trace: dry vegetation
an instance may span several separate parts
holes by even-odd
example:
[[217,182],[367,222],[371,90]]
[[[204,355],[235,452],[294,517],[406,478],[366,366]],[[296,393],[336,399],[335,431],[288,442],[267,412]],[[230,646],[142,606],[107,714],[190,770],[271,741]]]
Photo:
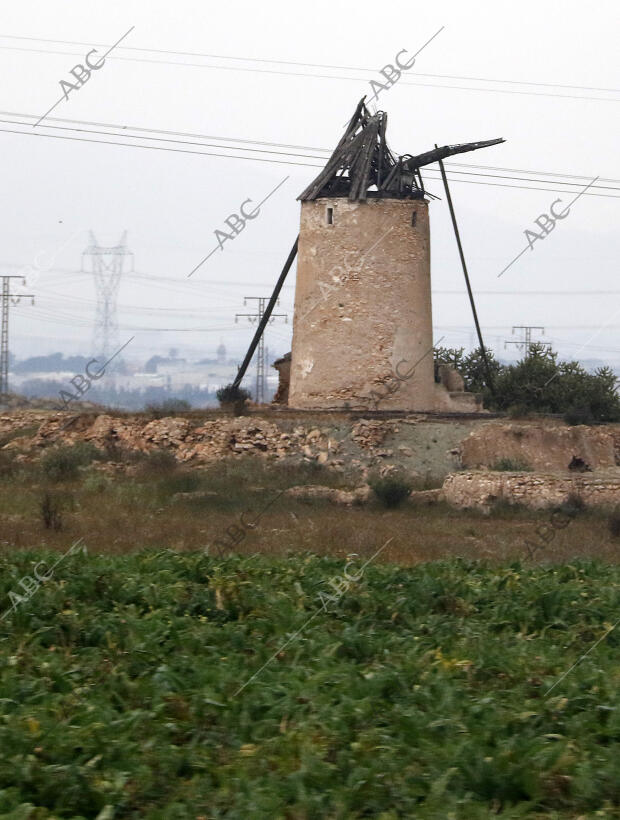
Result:
[[[278,494],[294,485],[317,484],[350,489],[351,478],[314,464],[271,463],[259,457],[232,458],[202,469],[180,467],[164,451],[138,457],[119,452],[99,454],[91,447],[58,450],[50,449],[40,463],[20,465],[5,451],[0,462],[0,546],[5,550],[36,548],[66,549],[67,544],[82,536],[91,551],[119,554],[147,548],[166,548],[182,551],[205,549],[234,526],[237,540],[232,549],[240,554],[285,555],[307,551],[339,558],[353,552],[365,557],[375,551],[387,538],[394,537],[384,559],[406,564],[457,556],[504,561],[527,557],[526,540],[535,538],[536,528],[548,522],[549,513],[506,507],[496,508],[491,515],[455,510],[443,504],[413,506],[410,502],[389,511],[377,499],[365,506],[343,507],[320,501],[305,502]],[[564,561],[581,556],[615,562],[620,548],[607,512],[575,511],[567,527],[556,531],[552,544],[536,553],[535,562]]]

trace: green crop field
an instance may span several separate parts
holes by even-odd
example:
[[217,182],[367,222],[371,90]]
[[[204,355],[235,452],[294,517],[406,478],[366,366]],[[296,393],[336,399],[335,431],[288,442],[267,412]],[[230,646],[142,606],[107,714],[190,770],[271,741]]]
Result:
[[4,616],[0,624],[0,817],[18,820],[49,818],[363,818],[580,818],[620,816],[619,631],[610,630],[620,613],[620,568],[589,562],[526,568],[517,562],[498,566],[459,559],[402,568],[389,563],[339,560],[311,555],[213,558],[198,553],[144,552],[127,555],[89,555],[76,551],[51,568],[59,553],[3,553],[0,592]]

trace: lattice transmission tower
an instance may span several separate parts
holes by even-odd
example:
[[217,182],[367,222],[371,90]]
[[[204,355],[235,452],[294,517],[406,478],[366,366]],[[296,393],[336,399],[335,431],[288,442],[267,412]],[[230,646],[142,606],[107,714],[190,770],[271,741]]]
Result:
[[[128,250],[126,243],[127,231],[125,231],[117,245],[109,247],[100,245],[91,230],[90,235],[90,243],[82,255],[82,272],[93,273],[97,297],[97,303],[93,339],[93,355],[107,362],[119,348],[117,312],[117,297],[122,273],[133,272],[133,253]],[[131,256],[131,269],[127,270],[126,264]]]
[[[256,352],[256,382],[255,399],[256,403],[261,404],[265,401],[266,384],[265,369],[265,351],[264,332],[259,340]],[[269,297],[244,297],[244,306],[249,301],[257,301],[257,312],[253,314],[236,314],[235,319],[236,323],[239,317],[246,317],[252,323],[260,323],[265,313],[266,306],[269,301]],[[287,323],[287,314],[276,314],[272,313],[267,323],[271,324],[276,318],[284,318]],[[275,304],[280,305],[279,298]]]
[[514,335],[516,331],[522,331],[522,338],[518,341],[506,340],[503,346],[514,345],[520,350],[524,350],[524,354],[527,359],[531,354],[531,349],[534,344],[543,345],[549,348],[550,344],[533,338],[533,333],[538,331],[545,335],[545,328],[540,326],[512,326],[512,334]]
[[16,275],[1,275],[2,287],[0,298],[0,401],[6,400],[9,390],[8,370],[9,366],[9,303],[18,304],[22,297],[31,298],[34,305],[34,295],[21,293],[15,294],[10,294],[10,280],[18,278],[22,279],[24,286],[26,282],[24,277]]

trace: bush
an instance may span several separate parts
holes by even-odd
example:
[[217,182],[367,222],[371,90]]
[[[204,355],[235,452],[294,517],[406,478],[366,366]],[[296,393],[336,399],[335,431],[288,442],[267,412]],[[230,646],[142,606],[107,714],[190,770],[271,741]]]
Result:
[[397,476],[387,476],[383,478],[370,478],[369,484],[377,497],[387,508],[397,508],[410,495],[413,485],[408,479]]
[[486,383],[486,372],[479,348],[465,357],[463,349],[436,348],[434,356],[436,364],[445,363],[454,366],[464,378],[466,391],[482,393],[485,406],[489,409],[507,410],[511,415],[523,417],[530,413],[563,414],[568,424],[588,424],[594,421],[605,422],[620,421],[620,397],[617,391],[617,377],[609,367],[598,368],[594,373],[589,373],[577,362],[558,361],[558,354],[541,344],[532,344],[526,356],[515,365],[503,365],[495,360],[491,352],[486,351],[495,386],[495,395],[491,394]]
[[250,397],[249,391],[239,387],[235,387],[231,384],[217,390],[216,395],[221,407],[225,409],[231,409],[235,415],[241,415],[245,408],[246,402]]
[[59,531],[62,529],[62,502],[58,496],[53,495],[47,490],[41,500],[39,506],[40,515],[45,528]]
[[558,511],[571,517],[575,517],[586,510],[586,505],[582,498],[576,493],[570,493],[565,501],[558,507]]
[[154,475],[168,474],[176,470],[178,464],[174,455],[170,450],[158,449],[144,454],[140,460],[140,472],[146,475]]
[[164,478],[160,481],[157,489],[160,498],[165,500],[178,493],[190,493],[198,491],[202,484],[201,477],[192,472],[183,472],[177,475],[172,475]]
[[613,538],[620,538],[620,506],[613,511],[609,517],[608,522],[608,528],[610,533]]
[[[465,390],[473,393],[482,394],[485,405],[490,405],[491,395],[487,385],[488,379],[486,366],[480,348],[474,350],[466,356],[463,348],[452,348],[436,347],[434,351],[436,381],[438,381],[438,364],[446,364],[452,366],[463,377],[465,384]],[[494,381],[496,380],[503,367],[494,357],[493,351],[486,349],[486,356],[490,372]]]
[[149,404],[145,405],[145,412],[154,419],[158,419],[178,415],[176,414],[187,412],[191,410],[191,406],[188,401],[175,398],[170,398],[159,403]]
[[594,418],[590,407],[571,407],[564,415],[564,421],[568,424],[573,426],[580,425],[588,425],[594,423]]
[[85,442],[81,442],[73,446],[57,446],[48,451],[42,458],[41,465],[44,475],[50,480],[56,482],[73,480],[78,477],[80,467],[88,465],[94,460],[100,457],[100,453],[93,444]]
[[527,405],[517,403],[508,407],[507,414],[509,418],[514,419],[526,419],[531,417],[532,413],[531,409],[526,406]]
[[488,468],[493,471],[524,472],[529,472],[533,469],[525,462],[522,462],[516,459],[505,458],[501,458]]
[[16,466],[14,458],[14,453],[12,453],[0,450],[0,480],[5,479],[9,479],[13,477],[16,471]]

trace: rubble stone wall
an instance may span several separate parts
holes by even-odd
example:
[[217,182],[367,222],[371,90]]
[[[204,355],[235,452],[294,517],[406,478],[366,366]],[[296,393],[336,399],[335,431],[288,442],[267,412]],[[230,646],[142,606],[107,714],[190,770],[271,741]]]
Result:
[[494,472],[464,472],[447,475],[442,488],[445,501],[458,508],[475,508],[487,510],[500,500],[510,504],[520,504],[535,509],[543,509],[561,504],[573,496],[581,498],[587,506],[614,507],[620,503],[620,476],[616,477],[609,476],[597,477],[587,475],[567,476],[540,473]]

